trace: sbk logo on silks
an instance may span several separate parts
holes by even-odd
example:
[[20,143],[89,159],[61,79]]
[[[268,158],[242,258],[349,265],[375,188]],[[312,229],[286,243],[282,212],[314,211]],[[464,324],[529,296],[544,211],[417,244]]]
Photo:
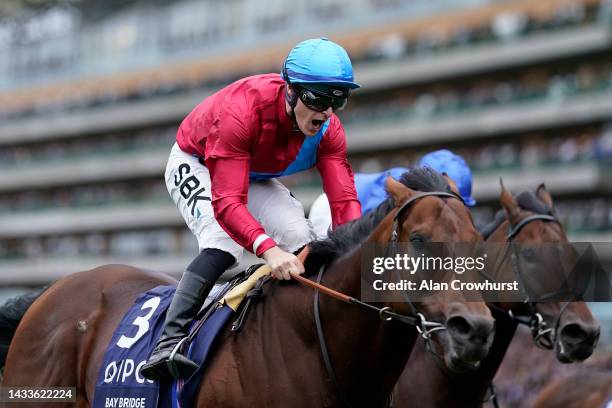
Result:
[[186,175],[190,174],[191,170],[190,166],[183,162],[178,169],[178,174],[174,174],[174,183],[179,189],[180,193],[183,198],[188,200],[187,205],[191,207],[191,215],[199,219],[202,213],[198,210],[196,215],[196,205],[199,200],[211,201],[211,197],[202,195],[206,190],[205,186],[200,188],[200,182],[193,174],[184,179]]

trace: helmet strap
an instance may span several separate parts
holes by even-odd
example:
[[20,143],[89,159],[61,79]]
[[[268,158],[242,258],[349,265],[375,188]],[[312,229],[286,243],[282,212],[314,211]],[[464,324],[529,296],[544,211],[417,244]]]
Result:
[[[293,126],[297,129],[299,129],[296,118],[294,110],[297,104],[298,96],[297,90],[295,88],[291,83],[289,76],[286,68],[287,60],[286,58],[283,67],[282,72],[282,76],[286,83],[285,88],[285,96],[288,103],[291,109],[289,113],[289,116],[293,122]],[[289,87],[293,87],[292,89],[293,91],[290,96]]]
[[285,96],[288,103],[291,109],[289,113],[289,115],[293,122],[294,126],[298,127],[294,110],[297,104],[298,96],[297,92],[294,88],[292,94],[289,91],[289,86],[292,86],[288,81],[285,88]]

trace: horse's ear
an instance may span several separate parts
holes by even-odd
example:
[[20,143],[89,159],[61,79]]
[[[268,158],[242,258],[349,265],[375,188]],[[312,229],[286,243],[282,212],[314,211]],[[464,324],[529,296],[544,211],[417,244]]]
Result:
[[509,191],[505,187],[501,178],[500,179],[501,192],[500,197],[500,203],[504,209],[507,215],[507,218],[511,221],[519,215],[520,211],[520,207],[518,203]]
[[442,173],[443,176],[447,182],[452,192],[460,196],[460,193],[458,188],[456,184],[453,179],[449,177],[447,173]]
[[552,210],[554,205],[553,200],[551,194],[547,191],[544,183],[543,183],[538,186],[538,187],[536,191],[536,196],[543,202]]
[[385,182],[386,189],[389,194],[393,199],[396,206],[402,205],[408,198],[414,194],[414,191],[409,188],[389,175],[388,175]]

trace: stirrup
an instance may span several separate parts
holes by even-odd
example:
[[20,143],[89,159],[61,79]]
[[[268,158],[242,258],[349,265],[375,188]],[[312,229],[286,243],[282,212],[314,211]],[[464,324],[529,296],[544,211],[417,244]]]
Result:
[[181,373],[180,366],[177,360],[184,360],[187,366],[189,361],[192,365],[186,367],[189,371],[186,376],[187,377],[191,376],[199,366],[197,364],[193,365],[194,364],[189,358],[183,355],[179,352],[183,345],[189,340],[189,336],[183,338],[176,344],[166,362],[169,371],[172,377],[179,378]]

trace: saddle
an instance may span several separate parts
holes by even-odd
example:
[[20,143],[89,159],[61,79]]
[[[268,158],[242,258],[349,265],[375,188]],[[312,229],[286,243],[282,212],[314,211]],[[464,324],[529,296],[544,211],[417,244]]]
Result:
[[216,309],[226,305],[235,312],[238,312],[238,316],[232,325],[232,332],[240,332],[254,299],[261,297],[263,291],[262,287],[270,278],[270,269],[264,264],[256,264],[237,274],[226,283],[214,286],[196,317],[196,323],[187,339],[187,343],[191,342],[204,323]]
[[[225,284],[215,285],[198,313],[196,317],[197,324],[193,329],[188,337],[187,343],[191,342],[204,323],[216,309],[226,305],[235,312],[238,312],[238,316],[234,321],[231,328],[232,332],[237,333],[241,330],[254,301],[262,296],[263,292],[263,285],[271,279],[270,269],[266,264],[260,263],[251,266],[233,277]],[[301,250],[297,256],[300,261],[304,264],[311,248],[307,245]]]

